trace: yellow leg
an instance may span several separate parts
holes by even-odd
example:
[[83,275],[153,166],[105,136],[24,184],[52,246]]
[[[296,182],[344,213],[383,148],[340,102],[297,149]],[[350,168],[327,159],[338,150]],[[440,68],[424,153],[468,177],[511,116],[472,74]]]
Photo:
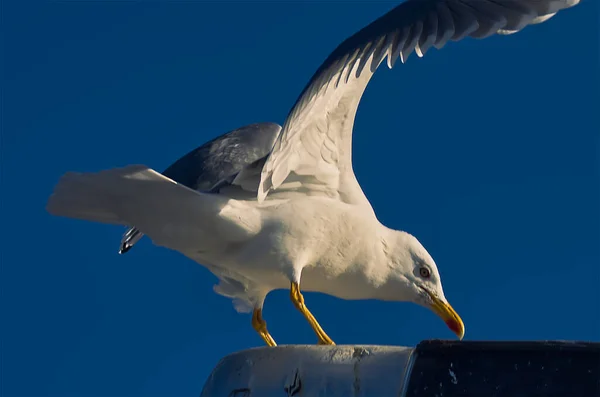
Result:
[[292,301],[295,307],[302,313],[309,323],[318,338],[318,344],[325,345],[336,345],[333,341],[325,332],[321,327],[314,317],[307,308],[304,302],[304,298],[300,291],[300,288],[297,282],[292,282],[291,286],[290,295]]
[[262,317],[262,308],[255,308],[253,312],[252,319],[252,326],[259,334],[268,346],[277,346],[277,344],[269,333],[267,329],[267,325],[266,321]]

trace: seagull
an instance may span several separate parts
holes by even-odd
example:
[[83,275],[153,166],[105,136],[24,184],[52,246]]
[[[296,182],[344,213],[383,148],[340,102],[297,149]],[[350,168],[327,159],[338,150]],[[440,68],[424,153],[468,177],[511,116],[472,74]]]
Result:
[[496,34],[510,35],[530,25],[545,22],[560,11],[578,4],[580,0],[406,0],[341,43],[316,71],[289,112],[283,125],[261,124],[224,135],[183,157],[162,174],[144,165],[133,165],[91,173],[68,172],[61,177],[48,201],[47,210],[54,215],[131,227],[122,239],[121,252],[126,252],[144,233],[156,244],[179,252],[204,266],[220,280],[214,291],[231,299],[238,312],[252,312],[252,325],[268,346],[277,346],[262,315],[264,300],[270,291],[289,288],[292,303],[308,321],[320,344],[334,344],[307,307],[302,291],[316,291],[347,300],[375,299],[385,301],[410,301],[430,309],[462,340],[465,332],[463,321],[446,299],[436,263],[417,238],[407,232],[389,228],[380,222],[354,175],[351,157],[353,124],[359,102],[368,82],[382,63],[393,69],[398,59],[404,64],[414,51],[421,58],[433,47],[440,49],[449,42],[469,37],[480,39]]

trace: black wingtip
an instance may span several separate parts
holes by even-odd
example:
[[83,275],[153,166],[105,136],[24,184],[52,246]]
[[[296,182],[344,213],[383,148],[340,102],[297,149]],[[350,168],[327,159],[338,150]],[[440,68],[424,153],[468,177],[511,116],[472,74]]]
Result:
[[129,251],[143,235],[136,227],[130,227],[123,236],[121,240],[121,244],[118,253],[123,254]]
[[129,251],[132,247],[133,246],[126,243],[125,243],[123,244],[122,244],[118,252],[118,254],[124,254]]

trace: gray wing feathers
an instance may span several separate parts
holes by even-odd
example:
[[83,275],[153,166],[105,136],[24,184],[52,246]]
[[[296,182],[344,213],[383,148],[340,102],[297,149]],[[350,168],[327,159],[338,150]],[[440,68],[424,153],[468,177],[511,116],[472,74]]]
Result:
[[[414,51],[420,58],[432,47],[440,49],[450,41],[457,41],[467,37],[484,38],[494,34],[512,34],[531,24],[544,22],[560,10],[576,5],[581,0],[407,0],[340,44],[315,73],[292,108],[262,172],[258,195],[258,200],[263,200],[270,191],[285,186],[287,176],[302,168],[304,176],[310,168],[321,185],[329,184],[332,190],[355,192],[353,201],[357,200],[360,188],[351,175],[351,154],[349,149],[352,121],[361,95],[376,69],[387,57],[387,64],[391,69],[399,58],[404,63]],[[313,158],[318,158],[318,153],[303,142],[320,142],[342,148],[332,164],[324,164],[331,169],[319,169]],[[333,120],[331,113],[343,111],[337,108],[346,106],[345,115],[336,114],[336,123],[346,122],[346,126],[335,130],[319,127],[328,124]],[[296,138],[295,135],[313,134],[311,138]],[[354,186],[341,186],[347,182]],[[332,165],[336,166],[338,171],[333,170]],[[325,133],[329,136],[316,136]]]
[[[281,129],[280,125],[273,123],[256,123],[231,131],[212,140],[195,149],[179,159],[165,170],[162,174],[167,177],[189,188],[200,191],[208,191],[230,181],[245,167],[266,156],[270,151]],[[144,236],[137,228],[131,227],[124,234],[122,238],[119,253],[123,254],[131,249],[135,243]]]
[[195,190],[206,191],[211,190],[213,186],[237,173],[246,166],[267,155],[271,149],[281,128],[277,123],[259,123],[245,126],[227,133],[206,143],[182,157],[164,171],[164,175]]

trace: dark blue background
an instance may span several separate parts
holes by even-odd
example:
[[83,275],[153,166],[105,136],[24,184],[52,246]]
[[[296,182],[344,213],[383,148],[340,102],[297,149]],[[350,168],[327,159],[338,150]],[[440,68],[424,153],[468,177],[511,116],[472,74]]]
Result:
[[[142,162],[160,171],[181,155],[217,135],[255,121],[282,121],[310,76],[339,42],[392,7],[395,2],[118,2],[110,1],[24,2],[2,1],[4,43],[1,152],[2,270],[2,393],[6,396],[178,396],[197,395],[213,366],[225,354],[263,344],[250,326],[250,316],[237,314],[228,300],[211,292],[215,279],[208,271],[177,253],[153,246],[147,238],[126,256],[116,255],[122,228],[52,217],[45,212],[45,203],[60,175],[69,170],[92,171]],[[441,268],[446,295],[466,322],[466,340],[567,339],[600,340],[600,110],[597,1],[583,0],[583,4],[515,35],[454,43],[419,60],[415,55],[394,70],[381,68],[366,91],[356,120],[354,160],[356,174],[383,224],[416,234]],[[309,307],[338,344],[358,343],[412,345],[423,339],[454,337],[435,315],[417,305],[371,301],[352,302],[318,294],[306,294]],[[268,296],[264,312],[272,333],[280,343],[315,343],[310,328],[289,302],[286,290]]]

